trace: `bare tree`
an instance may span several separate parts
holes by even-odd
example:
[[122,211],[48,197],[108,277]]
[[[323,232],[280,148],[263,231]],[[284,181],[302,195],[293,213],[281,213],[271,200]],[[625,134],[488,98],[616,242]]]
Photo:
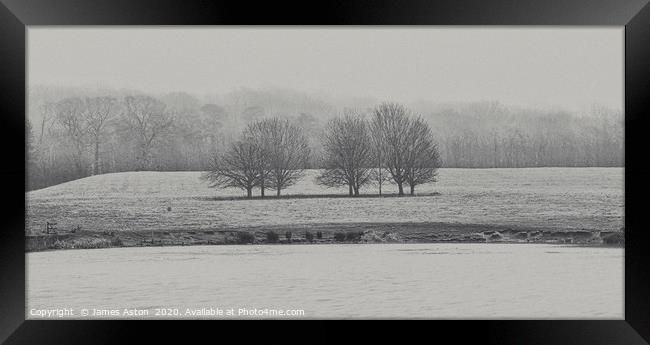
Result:
[[87,147],[88,131],[87,122],[84,117],[85,105],[83,101],[79,98],[66,98],[56,103],[55,108],[55,114],[57,122],[63,133],[71,145],[73,161],[75,166],[75,173],[77,177],[84,176],[86,171],[86,165],[84,161],[84,154]]
[[437,171],[441,163],[437,145],[434,140],[430,128],[427,123],[419,117],[409,120],[410,123],[406,139],[406,154],[404,158],[404,162],[406,174],[406,182],[410,188],[410,194],[414,196],[415,186],[436,181]]
[[372,126],[374,139],[380,148],[377,154],[384,158],[383,163],[398,187],[399,196],[404,195],[403,187],[405,183],[410,186],[410,195],[414,194],[415,186],[425,183],[434,182],[440,162],[438,149],[430,129],[421,117],[413,118],[404,106],[396,103],[383,103],[375,109]]
[[85,113],[89,134],[94,145],[94,153],[93,174],[101,174],[100,149],[107,123],[115,115],[116,99],[109,97],[94,97],[92,98],[85,98]]
[[207,139],[209,148],[214,151],[217,147],[218,139],[220,139],[220,144],[224,145],[222,132],[228,116],[226,110],[222,107],[215,104],[205,104],[200,109],[202,115],[200,119],[202,128],[201,134]]
[[52,125],[54,122],[53,120],[56,114],[56,104],[51,102],[45,102],[39,107],[41,119],[40,117],[40,126],[38,144],[39,148],[42,144],[47,130],[51,130]]
[[244,135],[256,144],[259,148],[259,170],[261,195],[264,196],[264,189],[268,186],[276,190],[277,196],[281,196],[281,190],[293,185],[302,177],[309,160],[310,152],[308,141],[301,128],[284,119],[274,117],[249,124]]
[[172,124],[173,120],[170,114],[165,111],[165,105],[161,102],[149,96],[125,96],[125,110],[124,115],[136,137],[137,147],[137,169],[142,170],[150,167],[151,153],[156,141]]
[[34,137],[32,127],[30,122],[28,118],[26,118],[25,127],[25,158],[26,156],[25,164],[27,180],[26,183],[26,191],[31,189],[31,187],[37,179],[37,164],[38,160],[36,146],[34,142]]
[[212,160],[210,169],[202,175],[202,179],[209,181],[211,187],[231,188],[239,188],[245,190],[248,198],[252,198],[252,189],[259,184],[259,177],[258,173],[259,169],[258,152],[259,148],[255,143],[245,140],[233,143],[228,151],[222,155],[216,155]]
[[37,123],[38,133],[35,133],[34,128],[31,128],[31,152],[30,157],[31,161],[29,175],[30,179],[29,184],[29,188],[38,188],[49,185],[53,182],[49,181],[52,174],[50,167],[54,159],[54,154],[56,142],[52,142],[52,134],[55,130],[57,124],[56,113],[56,103],[45,101],[38,107],[40,115],[39,123]]
[[382,155],[386,169],[390,174],[393,180],[398,186],[398,192],[400,196],[404,195],[403,186],[407,178],[407,166],[404,158],[407,156],[407,138],[410,122],[408,113],[406,108],[402,105],[394,103],[384,103],[375,108],[372,127],[380,130],[375,134],[380,136]]
[[252,143],[256,148],[256,162],[258,181],[258,185],[260,189],[260,196],[265,198],[265,191],[269,184],[268,180],[270,179],[271,171],[271,163],[272,159],[271,154],[271,136],[272,136],[270,123],[267,121],[259,121],[248,124],[243,133],[245,140]]
[[385,160],[384,153],[385,139],[384,137],[385,129],[383,128],[384,122],[375,120],[369,124],[370,132],[370,141],[372,145],[372,152],[375,166],[375,170],[372,175],[372,179],[377,182],[379,195],[381,196],[383,183],[390,180],[389,175],[385,173]]
[[372,164],[373,158],[368,125],[359,115],[351,111],[347,111],[343,117],[334,118],[328,122],[325,131],[323,144],[324,148],[323,171],[316,181],[323,185],[333,187],[347,185],[349,189],[349,195],[359,196],[359,188],[371,181]]

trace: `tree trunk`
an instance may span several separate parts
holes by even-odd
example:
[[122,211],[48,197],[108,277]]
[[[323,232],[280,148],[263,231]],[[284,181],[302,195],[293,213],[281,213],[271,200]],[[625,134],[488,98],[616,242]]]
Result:
[[349,195],[352,196],[353,194],[353,189],[352,184],[349,184]]
[[248,187],[250,188],[247,188],[247,198],[252,198],[252,187]]
[[414,190],[415,186],[411,184],[410,187],[410,195],[414,195]]
[[[379,187],[379,196],[382,196],[382,186],[383,182],[382,175],[382,166],[381,153],[379,153],[378,158],[378,163]],[[379,152],[381,152],[380,150]]]
[[93,174],[96,175],[102,173],[100,172],[99,161],[99,141],[97,138],[95,141],[95,154],[94,169]]
[[83,151],[79,150],[76,155],[75,161],[77,176],[77,178],[81,178],[84,177],[87,172],[87,166],[88,165],[84,166],[83,159]]
[[382,184],[383,182],[382,177],[382,173],[381,164],[380,162],[379,175],[379,196],[383,195],[382,194]]
[[281,189],[279,187],[277,190],[277,197],[280,197],[281,193]]
[[354,187],[354,192],[355,196],[359,196],[359,187],[357,186]]
[[147,170],[149,166],[148,157],[148,152],[145,148],[141,149],[141,154],[139,159],[138,162],[137,170],[139,171],[143,171]]
[[265,195],[265,181],[263,175],[262,176],[260,180],[260,196],[263,198]]
[[398,194],[399,196],[403,196],[404,194],[403,188],[403,184],[404,183],[400,182],[398,184],[398,189],[399,193]]

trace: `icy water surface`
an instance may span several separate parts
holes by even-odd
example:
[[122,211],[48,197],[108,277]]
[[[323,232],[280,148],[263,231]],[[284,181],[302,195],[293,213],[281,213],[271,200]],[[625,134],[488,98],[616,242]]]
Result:
[[[304,310],[303,318],[383,318],[400,317],[439,318],[623,318],[624,285],[624,250],[620,248],[583,247],[531,244],[373,244],[369,245],[263,245],[127,248],[55,251],[27,254],[27,318],[37,319],[36,310],[68,308],[74,310],[71,318],[84,318],[79,314],[82,309],[119,310],[119,316],[101,316],[101,318],[128,318],[123,309],[148,310],[141,318],[247,318],[251,315],[237,315],[239,310]],[[219,315],[206,316],[206,310],[225,311],[234,309],[235,316]],[[187,309],[205,311],[203,316],[189,313]]]

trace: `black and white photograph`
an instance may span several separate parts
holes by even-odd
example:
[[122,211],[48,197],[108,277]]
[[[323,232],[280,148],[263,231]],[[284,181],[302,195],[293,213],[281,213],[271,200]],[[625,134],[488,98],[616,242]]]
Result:
[[563,319],[620,320],[625,318],[625,164],[624,67],[625,31],[623,26],[158,26],[31,26],[26,29],[25,202],[25,316],[26,320],[179,319]]

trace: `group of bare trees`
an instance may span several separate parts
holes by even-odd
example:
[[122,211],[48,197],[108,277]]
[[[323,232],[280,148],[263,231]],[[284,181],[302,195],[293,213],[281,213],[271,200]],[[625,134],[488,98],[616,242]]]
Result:
[[245,190],[248,198],[252,197],[253,188],[259,188],[261,197],[265,196],[265,189],[272,189],[276,191],[276,195],[280,196],[282,190],[294,184],[302,177],[311,153],[307,138],[304,134],[302,129],[288,120],[275,117],[261,120],[250,123],[243,132],[240,139],[231,144],[226,153],[214,155],[210,168],[202,177],[209,182],[212,187],[219,187],[223,188],[234,187]]
[[350,195],[358,196],[361,187],[374,182],[378,183],[380,196],[382,184],[386,181],[391,181],[397,185],[399,196],[404,195],[404,186],[410,186],[410,195],[414,194],[416,185],[434,182],[441,162],[436,143],[429,126],[421,117],[412,115],[404,105],[393,103],[383,103],[372,110],[370,121],[365,120],[361,115],[349,110],[341,117],[330,120],[324,134],[324,148],[323,171],[317,179],[320,184],[333,187],[348,185]]
[[[61,146],[63,152],[67,153],[67,161],[74,169],[65,171],[68,178],[79,178],[84,176],[104,173],[102,158],[103,145],[115,138],[110,138],[119,133],[134,139],[136,156],[135,170],[142,170],[150,168],[150,158],[152,149],[159,139],[173,123],[173,117],[162,102],[150,96],[128,96],[121,100],[111,97],[68,97],[55,102],[42,105],[38,141],[34,138],[32,124],[28,122],[28,138],[31,138],[28,155],[32,183],[47,185],[51,183],[48,177],[48,169],[54,167],[53,160],[55,159],[53,150],[55,145]],[[43,142],[47,132],[52,142]]]
[[[160,101],[148,96],[127,96],[120,104],[115,98],[102,97],[66,98],[52,105],[53,109],[53,120],[60,130],[60,135],[70,144],[77,175],[82,176],[85,172],[87,165],[84,161],[84,154],[90,147],[93,153],[92,174],[102,174],[102,169],[100,151],[100,146],[106,140],[108,124],[113,120],[121,120],[129,124],[129,127],[137,139],[138,169],[146,169],[149,165],[150,152],[155,140],[173,122],[170,116],[165,110],[165,106]],[[48,120],[44,116],[43,123]]]
[[69,145],[72,156],[76,175],[81,177],[85,174],[87,166],[84,161],[84,154],[91,147],[93,153],[92,174],[98,174],[102,173],[100,154],[100,147],[105,139],[107,124],[119,113],[117,99],[109,97],[87,97],[83,98],[66,98],[56,103],[45,105],[43,109],[43,115],[41,126],[41,140],[44,128],[49,120],[59,129],[58,135]]
[[[414,194],[416,186],[434,181],[441,163],[436,144],[429,126],[421,117],[412,115],[402,104],[385,103],[373,109],[370,121],[357,111],[347,109],[342,116],[331,119],[327,124],[322,135],[323,154],[320,163],[321,173],[316,179],[317,183],[330,187],[348,186],[349,196],[359,196],[361,188],[376,181],[380,187],[384,181],[392,181],[398,186],[399,196],[404,195],[404,186],[410,186],[410,195]],[[245,190],[247,197],[252,198],[254,188],[259,188],[261,197],[265,197],[265,189],[274,189],[279,197],[282,190],[296,183],[303,175],[311,154],[307,138],[302,128],[287,120],[275,117],[250,123],[237,141],[233,143],[227,151],[214,157],[210,169],[202,177],[209,182],[211,187],[229,188],[233,187]]]

